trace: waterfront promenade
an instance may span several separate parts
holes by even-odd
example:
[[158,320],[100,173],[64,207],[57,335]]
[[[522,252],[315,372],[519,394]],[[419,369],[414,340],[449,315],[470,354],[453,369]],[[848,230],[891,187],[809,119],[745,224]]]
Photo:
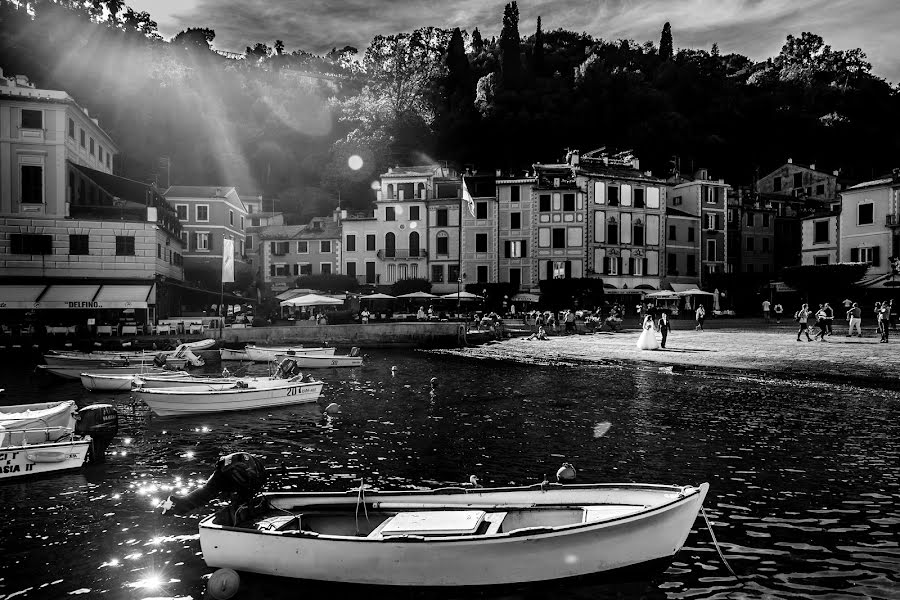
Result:
[[835,323],[833,335],[823,342],[796,341],[796,326],[792,320],[766,326],[760,319],[734,320],[710,321],[702,332],[693,330],[693,321],[674,321],[665,349],[641,352],[635,345],[640,332],[635,322],[627,321],[624,331],[551,336],[548,340],[530,340],[520,337],[468,348],[438,351],[470,358],[541,364],[604,365],[632,365],[644,368],[703,371],[725,374],[770,376],[797,380],[845,383],[900,389],[900,332],[887,344],[882,344],[873,328],[864,329],[864,338],[846,337],[846,324]]

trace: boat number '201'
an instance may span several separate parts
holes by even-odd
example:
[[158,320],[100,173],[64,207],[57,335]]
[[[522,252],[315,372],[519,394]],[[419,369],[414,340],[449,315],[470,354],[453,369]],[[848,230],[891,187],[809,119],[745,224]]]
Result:
[[293,387],[287,389],[287,393],[286,396],[292,396],[296,395],[299,389],[300,388]]

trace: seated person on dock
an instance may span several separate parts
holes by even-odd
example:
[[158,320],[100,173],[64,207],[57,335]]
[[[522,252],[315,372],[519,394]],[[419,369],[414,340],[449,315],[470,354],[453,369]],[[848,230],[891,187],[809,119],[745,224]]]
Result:
[[524,339],[528,340],[546,340],[547,338],[544,328],[542,326],[538,329],[537,333],[534,333]]

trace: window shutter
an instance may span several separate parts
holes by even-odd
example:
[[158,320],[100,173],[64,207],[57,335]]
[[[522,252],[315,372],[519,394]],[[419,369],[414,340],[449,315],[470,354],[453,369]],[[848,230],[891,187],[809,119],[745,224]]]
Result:
[[617,260],[617,267],[618,267],[617,271],[619,274],[623,274],[623,261],[622,257],[618,257],[616,260]]
[[277,246],[276,242],[270,242],[270,253],[274,255],[275,254],[277,253]]
[[607,274],[609,273],[610,259],[609,257],[604,257],[603,259],[602,274]]
[[720,227],[720,223],[721,215],[717,213],[715,215],[714,222],[714,226],[717,231]]
[[565,278],[567,279],[571,278],[572,273],[571,262],[572,261],[565,261]]
[[207,238],[208,240],[208,249],[211,253],[214,249],[214,235],[213,233],[209,233]]
[[547,261],[547,279],[553,279],[553,261]]
[[643,258],[642,260],[643,270],[643,274],[646,275],[648,274],[648,267],[649,263],[647,258]]
[[521,257],[524,258],[528,256],[527,253],[527,242],[528,241],[524,240],[521,243]]
[[196,233],[191,233],[190,238],[190,249],[196,250],[198,246],[198,237]]
[[634,273],[635,259],[633,258],[629,258],[628,261],[628,274],[632,274]]
[[504,257],[506,258],[510,258],[511,254],[511,243],[509,240],[505,240],[507,241],[504,241]]
[[274,264],[270,264],[270,276],[275,276],[276,268]]
[[859,262],[859,249],[857,248],[851,248],[850,255],[850,261],[853,262]]
[[880,248],[881,247],[877,246],[872,248],[872,266],[876,267],[880,266]]

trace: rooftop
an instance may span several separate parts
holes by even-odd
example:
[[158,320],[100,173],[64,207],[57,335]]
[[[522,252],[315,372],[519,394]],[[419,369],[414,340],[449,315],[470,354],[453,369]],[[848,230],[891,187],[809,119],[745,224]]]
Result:
[[165,197],[190,198],[206,198],[225,197],[232,191],[236,191],[235,187],[225,186],[171,186],[162,193]]
[[323,228],[319,229],[313,227],[313,223],[309,223],[304,225],[294,225],[272,226],[259,229],[260,239],[265,240],[294,240],[317,239],[333,239],[340,238],[340,227],[332,221],[323,222]]

